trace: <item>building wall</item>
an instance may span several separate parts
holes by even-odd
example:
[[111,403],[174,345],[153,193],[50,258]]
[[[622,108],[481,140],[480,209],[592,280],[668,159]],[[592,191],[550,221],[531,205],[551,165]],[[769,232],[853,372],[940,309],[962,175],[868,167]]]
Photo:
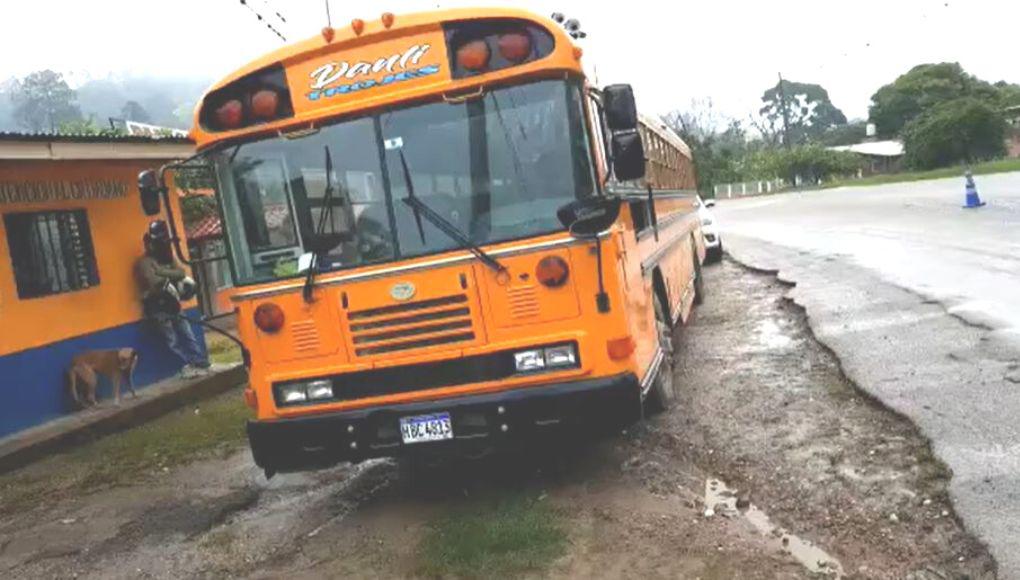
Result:
[[[160,344],[143,323],[134,265],[143,252],[141,239],[151,218],[142,213],[137,184],[138,171],[160,165],[161,160],[0,160],[0,195],[0,214],[67,209],[86,209],[100,282],[92,288],[29,299],[19,299],[4,224],[0,216],[0,398],[0,436],[66,413],[71,409],[63,375],[73,355],[81,351],[102,348],[134,347],[141,352],[136,381],[141,386],[172,375],[180,366],[176,358]],[[64,199],[45,201],[24,201],[23,195],[13,202],[10,193],[15,186],[57,182],[74,183],[116,182],[118,195],[108,199]]]

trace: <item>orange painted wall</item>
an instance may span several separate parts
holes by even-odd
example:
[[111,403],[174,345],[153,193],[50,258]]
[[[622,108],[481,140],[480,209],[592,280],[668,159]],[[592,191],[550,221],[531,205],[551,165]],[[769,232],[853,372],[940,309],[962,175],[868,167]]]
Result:
[[[4,225],[0,218],[0,356],[140,320],[142,315],[138,286],[134,276],[134,263],[143,254],[142,237],[151,218],[142,213],[137,186],[137,175],[141,170],[160,166],[162,160],[130,160],[0,161],[0,182],[119,180],[126,184],[126,196],[104,200],[58,201],[41,203],[0,203],[0,213],[70,209],[86,209],[96,257],[100,283],[89,289],[24,300],[18,297]],[[179,221],[180,212],[174,208]]]

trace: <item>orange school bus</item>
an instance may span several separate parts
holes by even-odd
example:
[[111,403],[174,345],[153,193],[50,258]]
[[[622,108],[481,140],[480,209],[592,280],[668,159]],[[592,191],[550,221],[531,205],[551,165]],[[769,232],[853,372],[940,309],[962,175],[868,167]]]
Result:
[[[689,149],[659,123],[637,115],[630,86],[590,87],[581,65],[581,52],[558,22],[513,9],[472,9],[396,16],[385,13],[379,21],[356,21],[265,56],[225,78],[202,97],[192,132],[202,161],[214,171],[235,283],[239,330],[251,369],[246,399],[258,416],[247,425],[254,460],[269,474],[379,456],[479,452],[571,434],[618,429],[668,405],[673,395],[671,327],[687,317],[702,293],[699,272],[704,253]],[[148,207],[161,189],[153,171],[139,177]]]

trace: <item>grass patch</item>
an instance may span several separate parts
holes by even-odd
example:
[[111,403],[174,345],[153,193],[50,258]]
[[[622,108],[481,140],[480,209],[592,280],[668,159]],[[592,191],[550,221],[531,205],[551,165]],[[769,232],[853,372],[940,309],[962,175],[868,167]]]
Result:
[[475,500],[466,505],[457,507],[430,524],[429,529],[420,547],[421,572],[427,576],[484,577],[506,577],[543,569],[566,551],[566,536],[556,512],[545,502],[519,493],[488,500]]
[[242,354],[239,346],[228,338],[211,331],[206,333],[206,342],[208,355],[211,362],[217,364],[238,364],[242,362]]
[[[868,186],[905,182],[909,182],[954,177],[962,177],[964,173],[964,168],[957,166],[926,171],[896,173],[871,176],[860,179],[839,180],[823,184],[821,188]],[[971,167],[972,173],[978,175],[1017,171],[1020,171],[1020,159],[1002,159],[977,164]]]
[[47,459],[18,471],[0,476],[0,514],[18,510],[49,500],[67,490],[78,492],[125,483],[162,470],[191,461],[201,455],[217,451],[228,452],[241,447],[245,441],[245,420],[250,416],[239,391],[233,390],[198,405],[177,411],[141,426],[107,436],[94,442]]

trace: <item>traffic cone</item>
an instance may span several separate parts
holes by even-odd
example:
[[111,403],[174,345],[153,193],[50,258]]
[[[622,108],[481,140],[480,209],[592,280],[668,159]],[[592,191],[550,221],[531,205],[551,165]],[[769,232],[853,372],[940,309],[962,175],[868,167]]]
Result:
[[971,171],[967,170],[965,174],[966,184],[965,189],[966,193],[965,200],[965,204],[963,208],[968,209],[977,208],[985,205],[985,202],[981,201],[973,179]]

